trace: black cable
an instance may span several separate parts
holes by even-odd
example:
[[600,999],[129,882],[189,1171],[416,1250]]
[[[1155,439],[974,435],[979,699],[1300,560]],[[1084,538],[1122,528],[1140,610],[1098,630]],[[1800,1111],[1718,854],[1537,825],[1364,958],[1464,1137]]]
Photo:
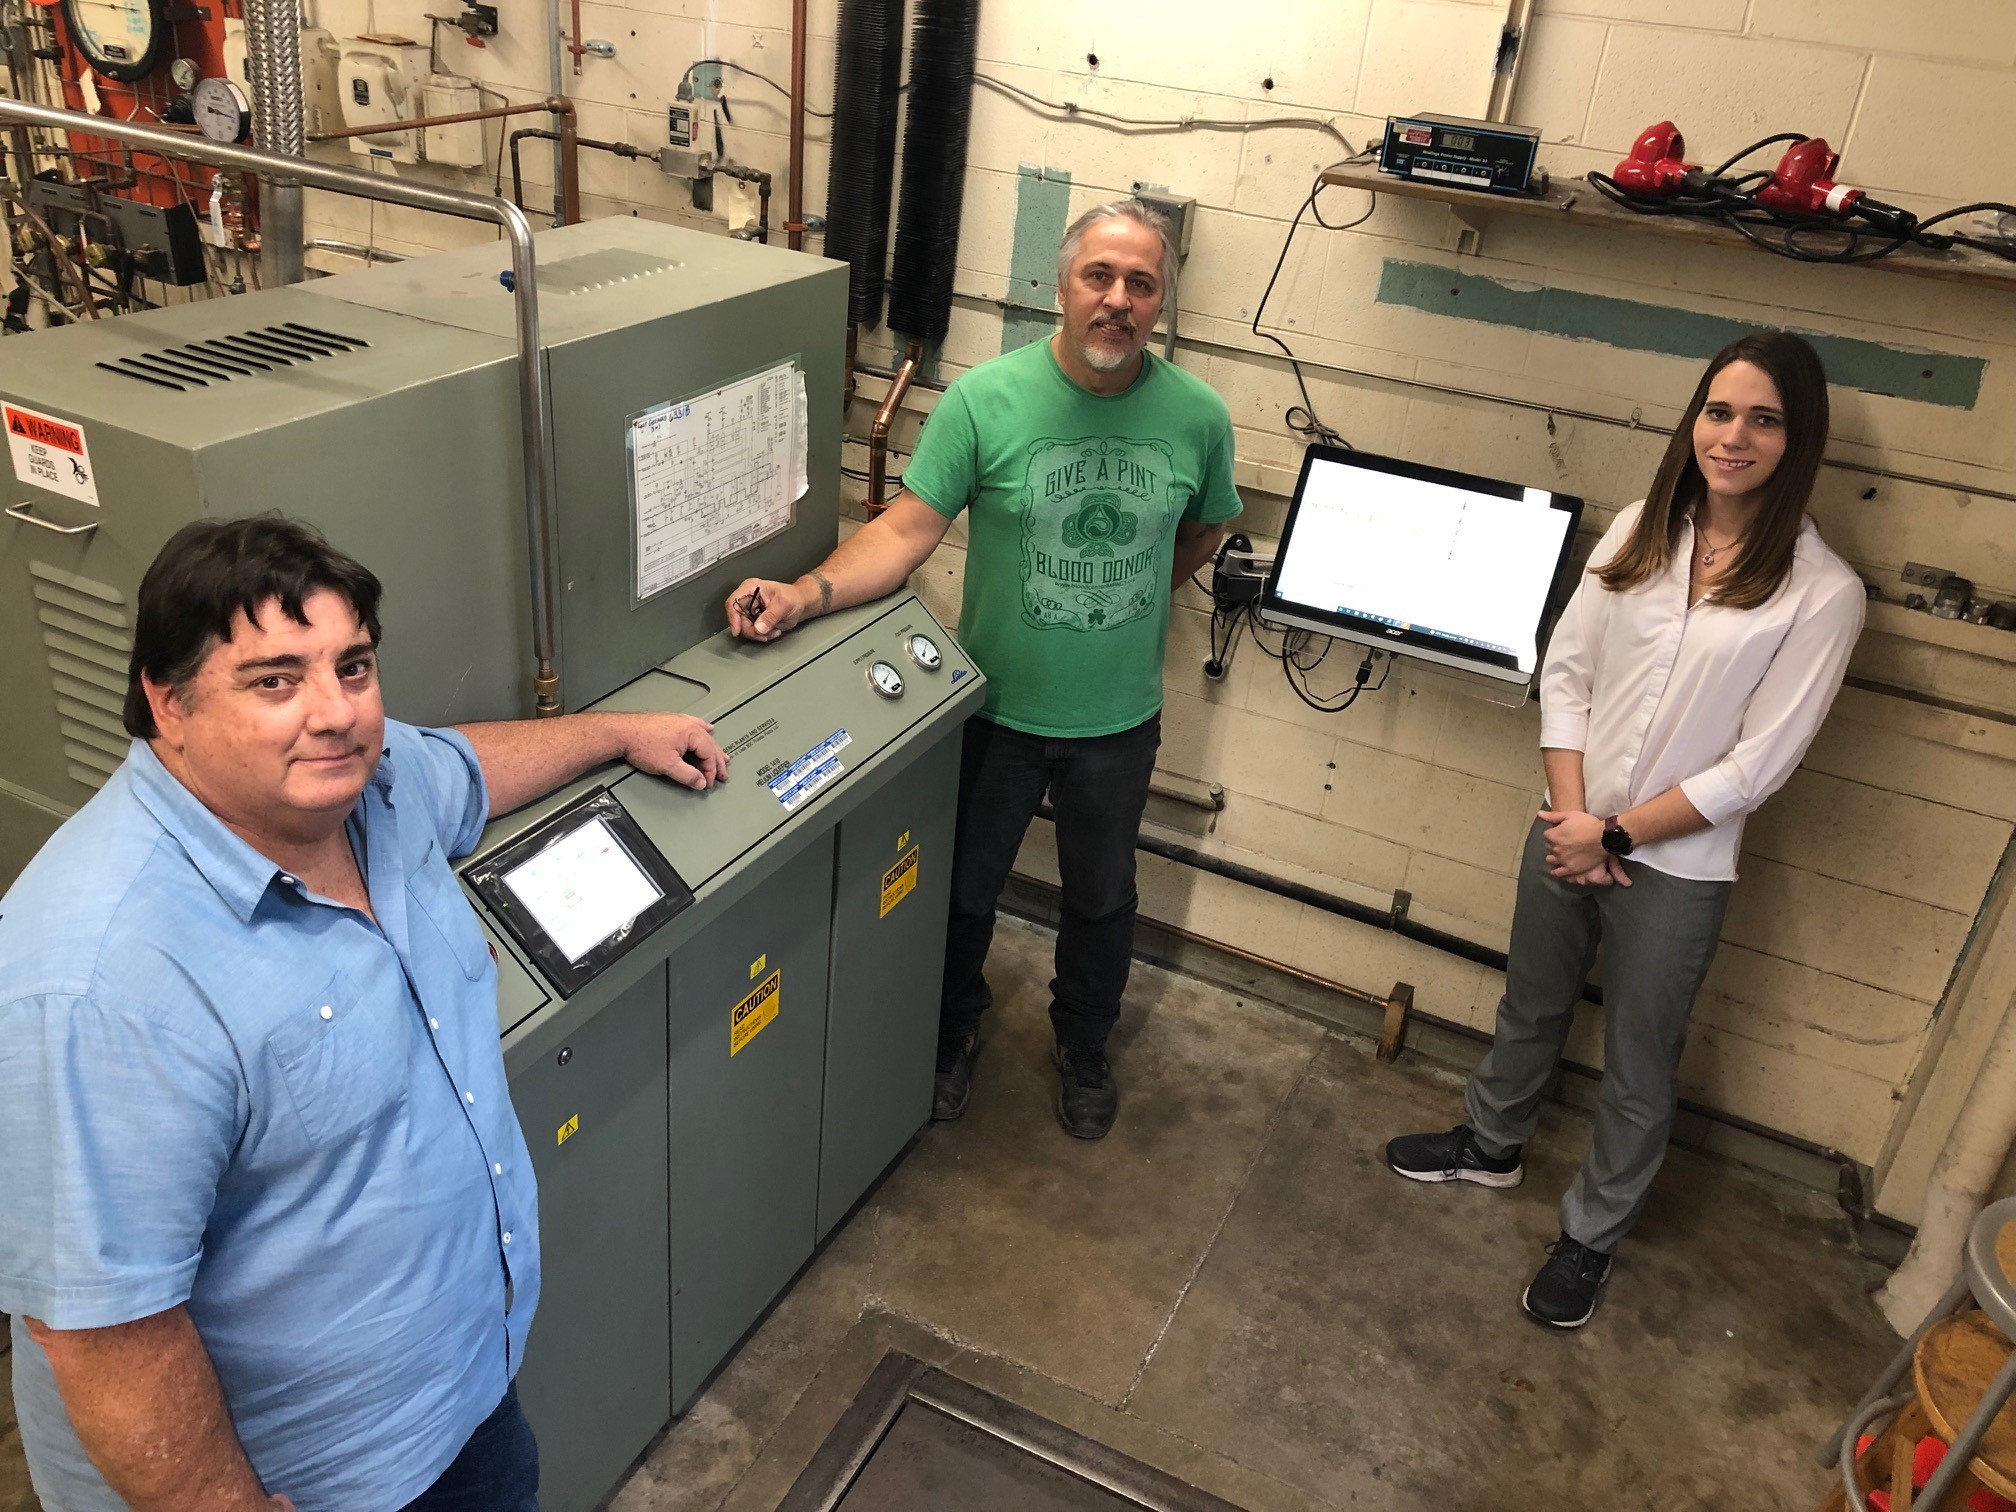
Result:
[[1806,134],[1797,132],[1784,132],[1760,139],[1732,155],[1710,172],[1710,178],[1719,179],[1738,162],[1764,147],[1783,142],[1800,142],[1808,139]]
[[[1315,412],[1303,369],[1289,345],[1270,331],[1262,331],[1259,326],[1304,215],[1313,212],[1316,223],[1325,230],[1350,230],[1370,218],[1377,206],[1377,192],[1370,192],[1365,212],[1354,220],[1332,224],[1323,218],[1317,200],[1326,185],[1319,174],[1291,222],[1275,265],[1255,311],[1250,328],[1254,335],[1272,341],[1289,361],[1303,403],[1289,407],[1282,416],[1285,427],[1294,434],[1338,448],[1351,449],[1341,434],[1322,422]],[[1344,161],[1348,163],[1370,156],[1362,153]]]
[[[681,85],[689,83],[695,71],[702,67],[711,66],[731,70],[755,79],[769,86],[789,100],[792,96],[790,90],[765,74],[731,61],[717,58],[700,59],[689,65],[679,81]],[[832,119],[832,112],[814,110],[807,105],[804,110],[807,115],[821,119]],[[717,96],[715,103],[722,103]]]

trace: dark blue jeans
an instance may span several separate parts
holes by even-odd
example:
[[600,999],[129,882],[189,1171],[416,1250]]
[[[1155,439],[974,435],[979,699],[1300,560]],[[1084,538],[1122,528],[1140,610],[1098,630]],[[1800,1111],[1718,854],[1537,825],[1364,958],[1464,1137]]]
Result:
[[1090,738],[1048,738],[1020,732],[977,717],[965,725],[940,1026],[941,1039],[954,1040],[974,1030],[992,999],[983,971],[994,929],[998,899],[1030,821],[1047,791],[1054,813],[1062,895],[1050,1013],[1057,1039],[1070,1047],[1102,1047],[1117,1022],[1130,967],[1136,914],[1135,847],[1160,738],[1159,716],[1129,730]]
[[538,1512],[539,1461],[533,1432],[520,1407],[514,1381],[493,1413],[473,1432],[449,1467],[426,1492],[408,1505],[404,1512]]

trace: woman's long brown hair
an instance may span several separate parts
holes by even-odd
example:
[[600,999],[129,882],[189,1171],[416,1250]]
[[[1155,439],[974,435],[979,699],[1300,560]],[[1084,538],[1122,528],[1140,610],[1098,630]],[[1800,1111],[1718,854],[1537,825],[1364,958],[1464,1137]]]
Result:
[[1819,357],[1805,340],[1788,332],[1770,331],[1739,338],[1712,358],[1673,434],[1633,531],[1616,556],[1595,571],[1605,589],[1621,592],[1665,574],[1678,550],[1682,527],[1705,496],[1707,486],[1694,455],[1693,432],[1715,376],[1734,362],[1749,362],[1770,377],[1781,399],[1787,447],[1774,473],[1761,486],[1761,507],[1734,568],[1711,590],[1712,603],[1746,610],[1767,603],[1789,575],[1804,516],[1828,436],[1829,408],[1825,375]]

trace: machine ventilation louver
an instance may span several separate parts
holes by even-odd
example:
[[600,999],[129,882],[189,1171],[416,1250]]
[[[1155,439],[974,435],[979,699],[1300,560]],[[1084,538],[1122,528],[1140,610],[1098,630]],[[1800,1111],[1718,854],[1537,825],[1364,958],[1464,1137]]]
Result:
[[31,558],[27,566],[51,676],[66,768],[71,779],[93,790],[100,788],[124,759],[131,741],[123,725],[123,708],[132,649],[131,616],[125,598],[111,586]]
[[185,392],[335,356],[368,346],[366,341],[291,321],[96,363],[98,368],[156,386]]

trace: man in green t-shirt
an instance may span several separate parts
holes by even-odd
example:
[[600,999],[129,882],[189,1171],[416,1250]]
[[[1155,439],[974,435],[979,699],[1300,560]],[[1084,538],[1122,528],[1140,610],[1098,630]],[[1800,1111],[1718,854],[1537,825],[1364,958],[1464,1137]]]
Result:
[[1173,586],[1213,557],[1225,523],[1242,510],[1232,479],[1233,432],[1226,405],[1205,382],[1143,350],[1177,275],[1166,221],[1138,200],[1096,206],[1069,227],[1059,252],[1059,332],[972,369],[951,385],[931,415],[893,503],[796,584],[746,580],[728,598],[730,630],[753,640],[772,640],[808,617],[893,592],[931,553],[961,510],[970,511],[960,639],[989,682],[985,705],[965,731],[933,1119],[949,1122],[965,1111],[989,992],[983,973],[998,899],[1028,824],[1047,792],[1055,815],[1062,902],[1051,1004],[1062,1123],[1073,1136],[1099,1139],[1112,1127],[1119,1094],[1105,1051],[1129,974],[1136,908],[1134,845],[1159,742],[1163,660]]

